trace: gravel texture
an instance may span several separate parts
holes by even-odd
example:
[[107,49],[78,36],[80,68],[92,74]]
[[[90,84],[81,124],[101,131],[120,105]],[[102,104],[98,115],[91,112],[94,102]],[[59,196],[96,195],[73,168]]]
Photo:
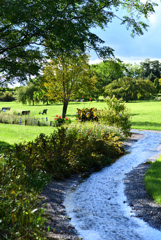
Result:
[[[63,181],[53,181],[45,188],[40,197],[43,199],[42,203],[46,203],[46,211],[48,214],[48,220],[47,224],[50,228],[48,235],[49,239],[56,240],[79,240],[77,232],[74,227],[70,223],[70,218],[67,216],[65,208],[63,204],[66,195],[68,191],[72,186],[76,185],[78,181],[81,181],[81,176],[77,175]],[[135,214],[132,216],[141,218],[145,221],[151,226],[161,231],[161,208],[158,204],[154,203],[153,199],[149,197],[149,196],[145,189],[144,180],[144,175],[147,170],[150,166],[150,164],[141,164],[128,174],[124,180],[125,186],[125,194],[127,198],[127,202],[131,207]],[[127,149],[134,143],[143,137],[143,135],[138,133],[133,133],[131,137],[124,144]],[[148,161],[154,161],[158,156],[156,155],[155,157]]]

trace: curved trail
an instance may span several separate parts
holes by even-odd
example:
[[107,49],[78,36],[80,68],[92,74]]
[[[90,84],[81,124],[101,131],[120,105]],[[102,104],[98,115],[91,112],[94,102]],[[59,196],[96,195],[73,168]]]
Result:
[[68,193],[64,203],[67,211],[67,215],[72,219],[71,223],[76,229],[81,237],[85,240],[157,240],[161,240],[161,232],[151,227],[143,221],[137,218],[132,217],[133,214],[130,207],[126,204],[126,198],[124,194],[124,187],[123,180],[128,172],[129,172],[138,165],[154,155],[160,153],[160,149],[161,133],[154,132],[142,131],[144,137],[129,148],[130,153],[120,158],[113,164],[96,173],[93,173],[90,177],[71,189]]

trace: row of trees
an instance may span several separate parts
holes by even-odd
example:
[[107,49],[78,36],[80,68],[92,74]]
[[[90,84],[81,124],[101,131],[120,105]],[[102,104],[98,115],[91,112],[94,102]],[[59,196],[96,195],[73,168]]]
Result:
[[[149,59],[139,65],[126,64],[117,59],[110,59],[95,65],[89,65],[89,55],[79,53],[72,57],[65,54],[58,57],[60,58],[53,59],[45,64],[41,77],[29,81],[26,87],[20,87],[17,93],[17,97],[20,102],[33,104],[39,102],[40,98],[44,103],[50,101],[62,101],[63,103],[62,117],[65,118],[69,101],[72,99],[90,99],[88,98],[96,99],[100,96],[112,96],[114,95],[118,98],[122,98],[126,101],[140,99],[147,99],[157,92],[160,87],[160,85],[156,85],[156,81],[159,84],[155,79],[154,84],[150,79],[150,75],[145,79],[139,77],[146,73],[142,68],[147,62],[151,62]],[[152,61],[154,62],[158,62],[160,67],[159,61]]]

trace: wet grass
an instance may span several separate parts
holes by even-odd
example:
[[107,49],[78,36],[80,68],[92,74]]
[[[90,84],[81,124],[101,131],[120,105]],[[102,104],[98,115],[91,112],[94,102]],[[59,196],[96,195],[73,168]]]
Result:
[[150,195],[154,200],[156,202],[160,204],[161,204],[161,156],[159,159],[154,162],[148,170],[145,175],[145,185],[147,190]]

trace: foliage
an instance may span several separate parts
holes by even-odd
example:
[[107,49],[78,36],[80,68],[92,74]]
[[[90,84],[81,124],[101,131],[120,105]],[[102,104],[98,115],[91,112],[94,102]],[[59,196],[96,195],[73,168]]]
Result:
[[46,220],[44,218],[44,210],[39,207],[38,194],[42,189],[44,185],[48,183],[51,177],[62,179],[69,176],[73,173],[84,172],[98,170],[110,163],[115,158],[124,152],[122,144],[119,137],[115,134],[102,130],[100,140],[90,135],[90,130],[86,137],[80,136],[78,132],[74,130],[69,132],[64,128],[60,128],[49,136],[41,133],[33,142],[15,144],[13,148],[8,151],[5,155],[1,156],[1,160],[6,163],[0,166],[0,191],[1,195],[0,202],[0,218],[1,222],[0,229],[1,239],[14,239],[23,238],[24,240],[35,239],[45,239],[44,225]]
[[15,100],[15,98],[13,96],[12,92],[5,92],[2,97],[2,100],[6,102],[9,102]]
[[130,130],[131,130],[131,126],[130,117],[131,115],[125,105],[125,103],[122,103],[122,99],[118,100],[117,99],[114,95],[112,98],[108,97],[107,96],[106,102],[109,108],[108,109],[106,108],[98,112],[98,118],[101,123],[105,123],[111,126],[113,125],[121,129],[121,130],[124,134],[126,137],[131,135]]
[[159,93],[160,87],[159,79],[157,78],[154,79],[154,84],[157,90],[157,93]]
[[39,103],[40,99],[40,88],[35,84],[31,82],[29,82],[27,86],[24,86],[17,89],[16,93],[17,97],[17,101],[22,103],[25,104],[29,103],[30,105],[32,102],[33,106],[35,103]]
[[51,99],[55,99],[55,101],[62,101],[63,103],[62,118],[65,118],[68,105],[70,99],[73,96],[82,89],[91,89],[95,86],[96,81],[94,77],[90,78],[90,74],[88,62],[89,58],[89,56],[85,55],[85,54],[73,56],[68,56],[65,54],[57,58],[52,60],[45,66],[44,71],[44,76],[45,80],[44,84],[47,90],[47,91],[46,95]]
[[83,122],[88,121],[92,121],[90,120],[94,121],[98,121],[98,117],[95,115],[97,115],[96,111],[97,113],[97,109],[93,107],[94,108],[87,109],[89,108],[83,109],[78,109],[77,107],[76,119]]
[[121,59],[106,59],[106,61],[101,62],[98,64],[96,64],[90,65],[90,68],[93,75],[96,75],[97,83],[96,82],[96,87],[98,90],[97,95],[100,96],[103,94],[103,88],[114,80],[119,78],[123,77],[123,74],[126,69],[124,65],[120,60]]
[[[55,56],[64,52],[72,53],[74,48],[83,51],[90,49],[94,49],[99,56],[106,58],[112,54],[114,50],[109,47],[99,46],[105,42],[101,38],[92,32],[91,28],[100,27],[104,30],[116,15],[115,9],[120,10],[124,9],[126,11],[121,11],[122,19],[119,14],[120,24],[125,24],[127,27],[132,29],[132,35],[138,34],[139,35],[143,34],[143,30],[147,29],[147,24],[140,20],[144,16],[146,19],[150,13],[154,13],[154,6],[157,5],[150,1],[145,3],[135,0],[121,2],[121,1],[96,0],[88,1],[78,0],[74,1],[60,0],[47,1],[41,0],[20,0],[18,1],[8,0],[1,1],[0,16],[0,23],[1,27],[0,36],[0,53],[1,57],[0,64],[0,71],[3,76],[0,80],[1,84],[9,82],[13,83],[14,80],[23,81],[34,75],[38,74],[41,67],[41,63],[42,55],[40,46],[47,50],[48,54]],[[128,14],[123,15],[125,12]]]
[[123,77],[123,78],[116,80],[115,80],[111,83],[105,87],[104,94],[104,96],[108,96],[112,97],[114,94],[118,99],[121,98],[127,102],[130,100],[145,99],[149,98],[154,94],[156,93],[156,89],[154,84],[149,80],[137,79],[139,80],[134,79],[130,77]]
[[125,137],[121,130],[113,126],[109,126],[106,124],[101,123],[94,121],[96,122],[90,121],[85,121],[87,122],[82,122],[72,123],[72,124],[68,126],[67,131],[68,133],[73,132],[77,132],[77,136],[78,138],[82,136],[86,137],[89,136],[89,139],[93,137],[97,139],[101,139],[102,133],[103,130],[105,133],[106,134],[110,134],[108,133],[115,134],[117,136],[119,136],[121,140],[125,140]]
[[138,79],[142,77],[142,73],[143,69],[142,69],[140,64],[135,64],[137,63],[131,64],[133,63],[125,63],[124,66],[126,70],[125,72],[124,70],[124,76],[133,78],[134,79]]
[[56,119],[55,117],[54,120],[53,125],[57,127],[62,125],[63,124],[67,124],[71,123],[71,122],[70,118],[65,117],[67,118],[63,118],[60,116],[56,115]]
[[160,78],[161,72],[161,62],[160,64],[159,60],[157,60],[151,61],[150,59],[146,59],[145,61],[140,63],[142,70],[142,76],[140,76],[144,79],[149,78],[147,79],[151,80],[153,83],[155,78]]
[[48,118],[37,118],[30,116],[26,115],[22,115],[21,117],[21,114],[17,112],[1,112],[0,115],[0,123],[11,124],[15,124],[35,126],[49,126],[50,122],[49,124]]

